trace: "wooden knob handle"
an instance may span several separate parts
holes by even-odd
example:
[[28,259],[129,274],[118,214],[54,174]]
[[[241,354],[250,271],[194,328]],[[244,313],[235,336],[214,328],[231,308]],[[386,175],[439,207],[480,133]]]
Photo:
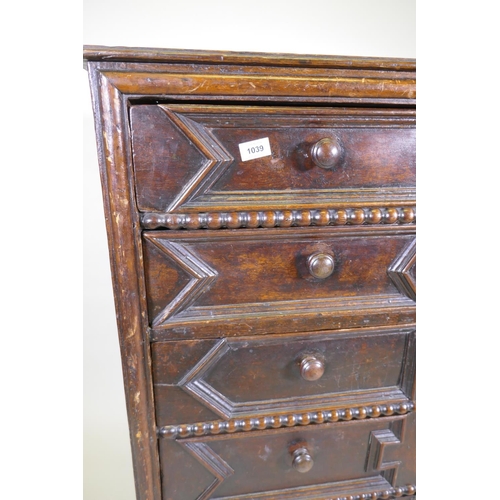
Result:
[[315,253],[309,257],[307,262],[309,271],[312,276],[319,279],[324,279],[330,276],[333,272],[335,263],[333,256],[325,253]]
[[340,142],[337,138],[334,137],[330,138],[323,138],[314,144],[311,149],[311,156],[314,163],[319,167],[326,169],[331,169],[340,164],[343,154],[343,148]]
[[314,462],[307,448],[303,447],[295,450],[292,455],[293,459],[292,464],[295,470],[301,473],[305,473],[311,470],[314,464]]
[[315,381],[321,378],[324,374],[325,368],[323,361],[319,359],[313,355],[307,355],[303,357],[300,366],[300,370],[302,378],[308,381]]

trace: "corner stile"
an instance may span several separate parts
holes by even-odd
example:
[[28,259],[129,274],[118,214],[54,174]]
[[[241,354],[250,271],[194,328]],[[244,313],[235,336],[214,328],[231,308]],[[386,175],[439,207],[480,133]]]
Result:
[[128,130],[122,94],[100,71],[98,62],[89,61],[88,67],[94,115],[101,180],[104,192],[109,194],[103,198],[113,283],[113,288],[120,346],[131,444],[132,449],[137,498],[141,500],[161,500],[158,447],[154,422],[153,390],[149,371],[150,359],[149,344],[146,340],[146,309],[143,303],[145,294],[143,280],[139,271],[142,267],[142,250],[140,246],[140,228],[138,216],[129,200],[134,199],[128,176],[130,165]]

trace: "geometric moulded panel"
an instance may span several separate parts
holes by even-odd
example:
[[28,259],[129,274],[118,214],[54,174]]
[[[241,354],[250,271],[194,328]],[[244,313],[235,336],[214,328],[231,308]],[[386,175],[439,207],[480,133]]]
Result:
[[411,300],[416,300],[416,240],[415,238],[393,262],[388,269],[388,275],[401,293],[407,295]]
[[[414,288],[411,243],[414,239],[414,227],[393,229],[354,227],[334,228],[267,229],[265,241],[260,229],[247,229],[238,233],[231,231],[147,231],[143,233],[147,295],[152,337],[154,341],[187,338],[203,333],[205,337],[214,337],[223,328],[225,336],[328,330],[345,326],[373,326],[414,321],[415,306],[411,292]],[[307,258],[315,254],[328,254],[333,260],[333,273],[325,279],[316,279],[307,271]]]
[[[212,498],[231,500],[246,500],[335,499],[355,497],[360,498],[388,498],[405,496],[414,493],[414,458],[405,452],[413,438],[413,432],[404,432],[403,428],[415,425],[410,415],[302,427],[235,435],[228,440],[228,436],[195,437],[185,440],[160,440],[160,460],[165,476],[179,477],[189,473],[189,480],[165,484],[165,497],[174,500],[186,500],[190,498],[205,500]],[[292,463],[292,450],[297,446],[306,447],[314,462],[312,467],[306,474],[297,472]],[[399,479],[394,471],[399,471]]]
[[[414,380],[414,328],[388,328],[356,330],[333,333],[316,334],[314,338],[302,335],[291,335],[274,339],[257,337],[229,339],[168,342],[159,342],[152,345],[154,384],[158,410],[158,426],[175,425],[207,418],[211,420],[217,417],[224,419],[248,417],[254,415],[276,415],[325,409],[355,407],[386,403],[398,404],[407,403],[412,400]],[[317,381],[304,380],[301,370],[301,361],[309,354],[323,361],[324,373]],[[168,403],[173,399],[182,402],[184,421],[176,412],[176,406]],[[169,360],[182,359],[178,370],[173,374]]]
[[[369,206],[415,199],[415,118],[412,112],[404,111],[389,114],[375,109],[353,112],[345,109],[327,108],[308,109],[275,107],[272,113],[268,107],[219,106],[186,104],[140,104],[131,106],[131,134],[138,207],[141,212],[177,213],[186,211],[190,213],[225,210],[229,205],[232,209],[261,210],[287,208],[291,198],[301,205],[315,206],[329,204],[342,205],[363,200]],[[310,148],[321,139],[333,135],[339,139],[345,151],[341,165],[334,169],[317,168],[311,157]],[[242,161],[239,144],[267,137],[270,144],[270,154],[249,161]]]

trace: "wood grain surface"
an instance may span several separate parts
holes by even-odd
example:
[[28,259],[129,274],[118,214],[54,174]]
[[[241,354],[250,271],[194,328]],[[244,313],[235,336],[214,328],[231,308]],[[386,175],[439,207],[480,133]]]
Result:
[[[415,126],[416,72],[415,60],[86,46],[83,59],[89,71],[133,459],[137,500],[267,499],[296,500],[415,498],[415,443],[416,195]],[[250,160],[241,157],[240,144],[263,138],[269,139],[270,153]]]

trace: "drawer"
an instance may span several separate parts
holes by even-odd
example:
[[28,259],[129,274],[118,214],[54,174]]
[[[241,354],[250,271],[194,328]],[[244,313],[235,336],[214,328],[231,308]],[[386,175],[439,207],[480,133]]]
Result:
[[289,229],[200,232],[164,231],[144,233],[144,258],[149,316],[154,340],[194,336],[219,337],[222,330],[225,336],[259,333],[272,333],[339,328],[346,324],[365,326],[395,322],[413,323],[414,310],[415,227],[386,230],[382,227],[362,229],[354,228],[317,228],[309,229],[299,228]]
[[247,417],[254,415],[273,415],[306,413],[313,410],[370,406],[387,402],[393,404],[409,402],[413,397],[414,366],[411,361],[415,347],[415,332],[413,326],[395,329],[386,328],[294,335],[277,335],[272,338],[259,336],[228,339],[164,342],[154,343],[152,347],[153,376],[158,426]]
[[350,498],[349,495],[367,495],[366,498],[388,498],[387,492],[400,496],[414,493],[415,473],[414,447],[415,437],[415,413],[402,416],[335,423],[229,435],[173,440],[165,438],[160,440],[160,459],[163,477],[189,478],[189,481],[164,481],[163,486],[164,498],[169,500],[206,499],[213,498],[224,499],[323,500],[327,498]]
[[[265,210],[292,207],[317,207],[409,204],[415,201],[415,113],[411,110],[350,109],[342,108],[301,108],[244,106],[174,105],[132,105],[130,118],[137,205],[140,211],[176,213],[234,210]],[[265,142],[244,146],[249,142],[260,140]]]

